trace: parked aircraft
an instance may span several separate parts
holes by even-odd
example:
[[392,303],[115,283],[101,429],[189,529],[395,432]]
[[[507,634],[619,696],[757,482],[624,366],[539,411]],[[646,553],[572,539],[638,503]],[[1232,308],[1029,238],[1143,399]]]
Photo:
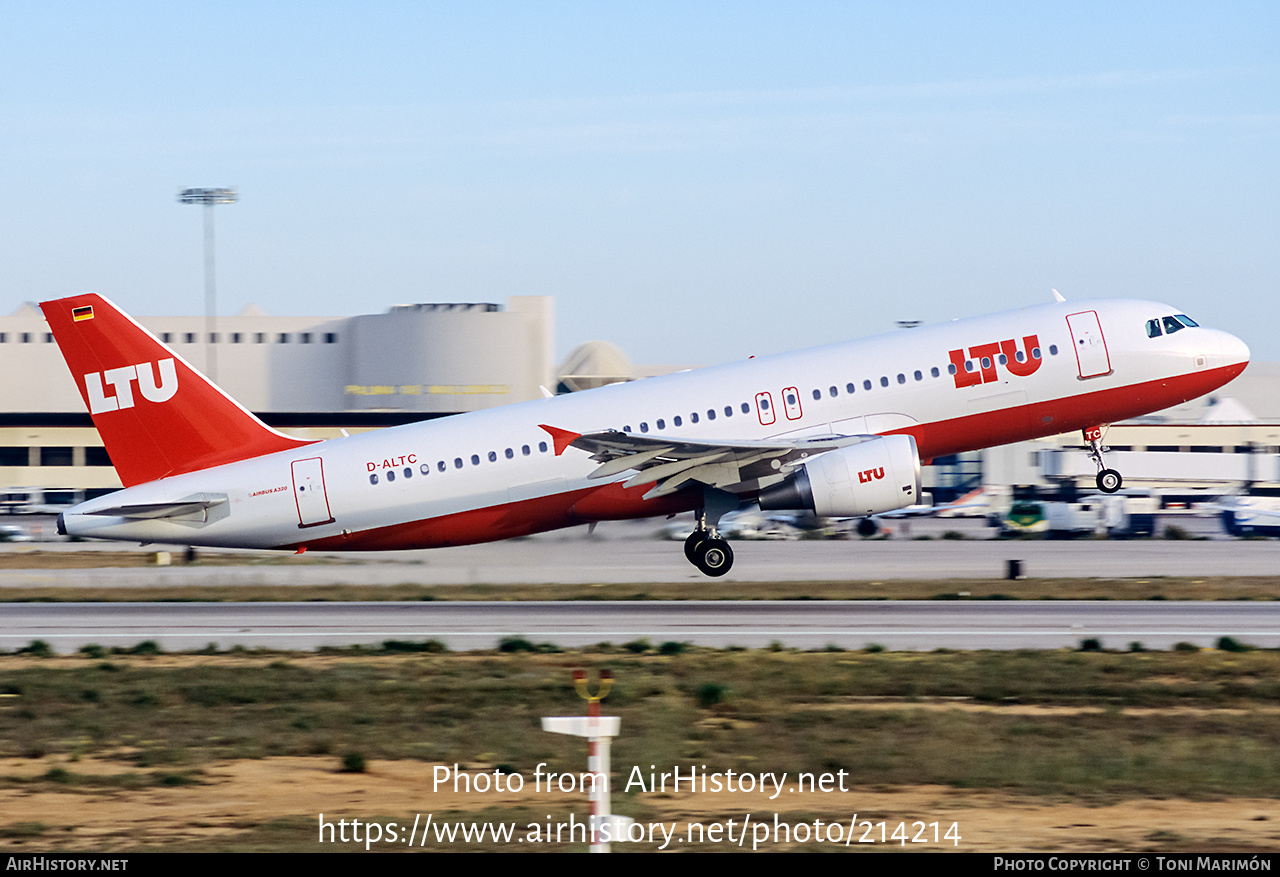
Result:
[[42,308],[125,489],[83,503],[58,516],[63,534],[156,543],[281,549],[370,550],[435,547],[492,541],[586,523],[697,511],[697,528],[684,545],[688,559],[707,575],[723,575],[732,565],[733,553],[716,528],[722,515],[753,499],[765,510],[803,510],[827,517],[871,516],[920,502],[920,466],[934,457],[1080,429],[1098,467],[1097,485],[1107,493],[1120,489],[1121,475],[1104,465],[1102,425],[1161,409],[1212,391],[1242,372],[1250,356],[1245,344],[1225,332],[1203,328],[1168,305],[1141,301],[1054,303],[786,354],[764,357],[320,442],[293,439],[266,426],[106,299],[91,293],[44,303]]

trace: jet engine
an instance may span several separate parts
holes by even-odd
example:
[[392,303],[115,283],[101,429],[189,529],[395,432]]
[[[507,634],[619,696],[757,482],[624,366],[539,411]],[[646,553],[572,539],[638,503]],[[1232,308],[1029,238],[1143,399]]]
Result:
[[921,491],[920,463],[915,439],[908,435],[893,435],[873,438],[860,443],[824,453],[806,462],[782,482],[760,491],[759,502],[761,510],[786,510],[807,509],[823,517],[847,517],[873,515],[895,510],[919,502]]

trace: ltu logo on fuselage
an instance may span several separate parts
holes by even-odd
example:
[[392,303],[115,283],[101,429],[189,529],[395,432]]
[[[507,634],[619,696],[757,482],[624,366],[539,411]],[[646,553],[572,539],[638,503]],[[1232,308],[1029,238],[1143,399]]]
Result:
[[949,359],[954,368],[955,388],[960,388],[998,381],[997,365],[1002,365],[1014,376],[1026,377],[1038,370],[1042,358],[1037,335],[1023,336],[1023,350],[1019,351],[1013,339],[970,347],[968,362],[965,357],[963,348],[949,351]]
[[[100,413],[131,408],[135,405],[133,386],[135,382],[143,398],[153,403],[162,403],[172,398],[178,389],[178,383],[174,358],[167,358],[154,364],[146,362],[84,375],[84,381],[91,414],[95,415]],[[104,385],[111,385],[114,389],[114,395],[109,396],[104,393]],[[159,383],[156,379],[157,369],[159,373]]]

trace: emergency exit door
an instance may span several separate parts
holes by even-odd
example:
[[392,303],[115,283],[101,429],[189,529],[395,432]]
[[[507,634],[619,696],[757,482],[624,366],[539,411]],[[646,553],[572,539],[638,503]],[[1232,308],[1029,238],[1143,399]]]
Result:
[[317,457],[294,461],[292,465],[293,484],[300,528],[332,523],[334,519],[330,510],[324,483],[322,458]]
[[1086,379],[1111,374],[1112,370],[1106,344],[1097,314],[1094,310],[1069,315],[1066,317],[1072,337],[1077,360],[1080,379]]

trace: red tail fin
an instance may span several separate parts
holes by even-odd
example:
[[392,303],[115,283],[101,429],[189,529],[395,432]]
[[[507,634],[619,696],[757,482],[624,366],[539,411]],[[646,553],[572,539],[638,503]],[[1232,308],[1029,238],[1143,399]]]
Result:
[[271,429],[215,386],[183,359],[102,296],[87,294],[40,304],[42,310],[123,484],[127,486],[309,444]]

